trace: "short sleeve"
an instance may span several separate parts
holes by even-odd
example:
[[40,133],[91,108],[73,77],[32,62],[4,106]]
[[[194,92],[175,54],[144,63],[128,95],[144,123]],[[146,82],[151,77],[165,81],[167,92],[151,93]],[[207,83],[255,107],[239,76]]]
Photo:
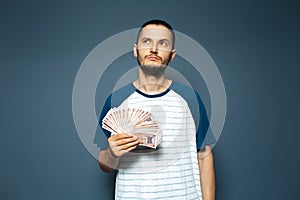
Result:
[[196,143],[197,149],[198,151],[206,146],[206,145],[215,143],[216,141],[214,136],[211,132],[209,127],[210,127],[210,123],[207,114],[205,107],[197,91],[192,88],[176,82],[173,82],[171,86],[172,91],[173,90],[185,99],[191,112],[195,124],[196,130]]
[[99,147],[101,143],[101,134],[103,134],[103,132],[108,139],[111,135],[112,134],[108,131],[102,128],[102,121],[105,116],[110,109],[114,107],[117,107],[132,94],[135,90],[135,88],[132,83],[131,83],[117,90],[108,96],[108,97],[105,102],[100,115],[99,120],[99,124],[101,128],[101,133],[96,133],[93,142]]
[[108,111],[110,110],[111,106],[111,94],[106,100],[101,112],[99,119],[99,124],[101,129],[100,133],[98,132],[96,132],[93,142],[93,143],[97,144],[98,147],[100,147],[101,142],[101,138],[102,139],[100,134],[104,133],[107,138],[110,137],[110,132],[102,128],[102,121]]
[[211,132],[208,132],[208,131],[210,124],[207,114],[206,109],[198,93],[195,90],[195,93],[198,105],[198,109],[199,115],[195,113],[193,116],[200,116],[198,117],[194,117],[195,123],[198,124],[196,134],[197,151],[198,150],[202,149],[207,145],[212,144],[216,142],[215,138]]

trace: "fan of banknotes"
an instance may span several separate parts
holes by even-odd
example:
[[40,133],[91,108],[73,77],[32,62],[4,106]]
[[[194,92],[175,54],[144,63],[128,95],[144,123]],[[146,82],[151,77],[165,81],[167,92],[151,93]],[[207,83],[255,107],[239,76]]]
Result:
[[158,146],[161,141],[161,131],[158,122],[151,113],[142,109],[138,108],[131,108],[120,107],[116,108],[111,108],[103,119],[102,122],[102,127],[109,131],[113,134],[122,133],[126,133],[137,136],[139,141],[139,145],[149,147],[154,149]]

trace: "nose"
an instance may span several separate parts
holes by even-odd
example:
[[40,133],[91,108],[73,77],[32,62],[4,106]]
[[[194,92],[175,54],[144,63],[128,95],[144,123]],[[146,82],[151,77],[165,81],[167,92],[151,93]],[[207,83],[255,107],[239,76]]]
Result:
[[152,53],[157,54],[158,53],[157,50],[158,50],[157,45],[158,44],[154,43],[151,48],[150,51]]

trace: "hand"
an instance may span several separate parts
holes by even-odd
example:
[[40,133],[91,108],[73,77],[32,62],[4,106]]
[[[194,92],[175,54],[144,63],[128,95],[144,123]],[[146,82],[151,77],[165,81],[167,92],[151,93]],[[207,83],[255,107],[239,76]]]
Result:
[[120,157],[129,152],[135,149],[139,143],[138,139],[136,136],[132,136],[124,133],[120,133],[112,136],[108,138],[109,147],[112,152],[116,157]]

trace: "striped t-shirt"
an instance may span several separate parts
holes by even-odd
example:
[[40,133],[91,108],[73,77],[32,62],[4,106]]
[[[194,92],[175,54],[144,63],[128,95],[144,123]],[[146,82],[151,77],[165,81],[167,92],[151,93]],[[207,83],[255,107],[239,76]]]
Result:
[[[202,199],[199,169],[197,157],[197,150],[202,148],[207,144],[215,143],[214,137],[205,137],[209,124],[204,106],[199,96],[193,89],[178,83],[172,82],[171,86],[163,93],[152,95],[145,94],[130,84],[112,93],[106,101],[100,117],[100,123],[110,108],[122,106],[132,108],[141,108],[151,113],[159,122],[162,133],[162,140],[156,150],[142,149],[138,149],[123,156],[120,161],[120,164],[116,179],[116,184],[115,199],[128,199],[132,200],[139,199],[184,199],[188,200],[195,199]],[[107,137],[110,137],[111,133],[103,129]],[[97,143],[97,133],[94,141]]]

